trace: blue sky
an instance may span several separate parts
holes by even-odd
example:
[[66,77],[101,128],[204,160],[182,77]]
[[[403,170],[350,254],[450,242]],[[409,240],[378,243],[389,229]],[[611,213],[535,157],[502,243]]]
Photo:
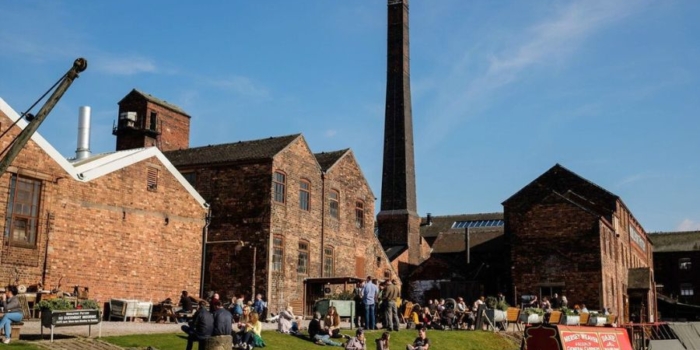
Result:
[[[621,197],[647,231],[700,230],[700,97],[700,1],[506,1],[412,0],[410,6],[411,70],[419,213],[438,215],[502,211],[501,202],[555,164],[562,165]],[[386,68],[386,1],[353,1],[301,0],[177,2],[171,1],[55,1],[0,1],[0,96],[19,112],[26,109],[80,57],[88,58],[89,69],[76,81],[38,131],[64,155],[73,156],[76,146],[78,106],[92,106],[92,152],[113,152],[116,143],[110,129],[117,116],[117,102],[135,87],[179,106],[192,115],[191,147],[303,132],[314,152],[352,148],[376,195],[381,194],[381,167]]]

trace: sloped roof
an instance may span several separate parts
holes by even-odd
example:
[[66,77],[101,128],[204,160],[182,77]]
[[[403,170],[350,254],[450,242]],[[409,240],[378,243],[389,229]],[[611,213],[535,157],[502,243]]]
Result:
[[384,251],[389,261],[393,261],[395,259],[400,255],[408,249],[407,245],[395,245],[391,246],[385,247]]
[[178,106],[170,103],[164,100],[162,100],[150,94],[144,92],[137,89],[133,89],[130,93],[125,96],[122,100],[120,100],[118,104],[120,104],[131,95],[135,93],[141,96],[147,100],[151,102],[186,116],[191,118],[190,115]]
[[687,231],[683,232],[660,232],[648,234],[648,238],[652,241],[654,252],[669,252],[692,251],[700,251],[700,231]]
[[271,159],[278,153],[287,147],[295,140],[301,136],[301,134],[293,134],[284,136],[261,139],[214,145],[205,146],[180,150],[167,151],[163,154],[176,166],[225,163],[255,160]]
[[350,149],[344,149],[342,150],[333,151],[327,152],[315,153],[314,155],[316,158],[323,171],[326,171],[342,158]]
[[[427,217],[422,218],[422,225],[420,229],[421,236],[426,237],[437,237],[442,232],[464,232],[464,228],[452,229],[453,223],[457,221],[468,221],[491,220],[503,220],[504,217],[502,212],[498,212],[496,213],[461,214],[457,215],[437,216],[431,216],[431,225],[427,225]],[[502,233],[504,228],[499,228]],[[472,229],[475,230],[482,230],[480,229]]]
[[[162,152],[155,147],[136,149],[95,155],[83,160],[77,162],[73,164],[65,158],[47,141],[36,131],[30,138],[50,157],[72,178],[76,181],[87,182],[152,157],[156,157],[164,166],[202,207],[206,207],[206,202],[165,156]],[[27,126],[27,122],[0,97],[0,112],[13,121],[17,121],[17,127],[23,129]]]
[[[584,178],[559,164],[555,164],[554,166],[517,192],[503,202],[502,204],[506,205],[511,201],[515,199],[521,195],[525,195],[524,191],[533,186],[542,186],[556,192],[563,194],[569,192],[573,192],[586,199],[591,200],[591,196],[593,192],[601,196],[617,201],[620,197],[612,193],[592,182]],[[603,203],[598,203],[598,205],[603,205]]]
[[[460,253],[465,251],[466,243],[464,228],[459,232],[446,232],[440,233],[432,245],[433,252],[434,254],[455,253]],[[482,228],[470,229],[469,244],[471,248],[492,240],[504,234],[503,227],[498,227],[496,228]]]

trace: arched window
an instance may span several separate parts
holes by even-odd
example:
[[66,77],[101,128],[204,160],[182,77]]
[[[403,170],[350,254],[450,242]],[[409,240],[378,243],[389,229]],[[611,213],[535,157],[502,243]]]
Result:
[[301,240],[303,241],[299,241],[298,248],[298,261],[297,272],[300,274],[308,274],[309,256],[309,242],[305,240]]
[[273,186],[274,193],[273,195],[274,201],[281,203],[285,203],[286,195],[285,196],[286,190],[286,175],[283,173],[278,171],[274,173],[273,179],[273,183],[274,187]]
[[331,246],[326,246],[324,249],[323,276],[324,275],[323,277],[333,277],[334,275],[334,248]]
[[310,182],[306,180],[301,180],[300,182],[299,195],[299,204],[301,210],[308,211],[310,210]]
[[358,228],[362,228],[365,226],[365,222],[364,218],[365,214],[364,207],[364,203],[361,201],[356,201],[355,215],[355,219],[356,227]]
[[330,217],[334,218],[335,219],[339,219],[339,195],[338,191],[334,190],[331,190],[329,194],[329,211]]

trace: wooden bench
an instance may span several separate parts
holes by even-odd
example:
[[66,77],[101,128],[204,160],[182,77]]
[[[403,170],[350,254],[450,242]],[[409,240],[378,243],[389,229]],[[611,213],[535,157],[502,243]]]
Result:
[[506,312],[506,316],[505,329],[507,331],[510,324],[514,324],[517,330],[522,330],[522,327],[519,320],[521,309],[516,307],[509,307]]

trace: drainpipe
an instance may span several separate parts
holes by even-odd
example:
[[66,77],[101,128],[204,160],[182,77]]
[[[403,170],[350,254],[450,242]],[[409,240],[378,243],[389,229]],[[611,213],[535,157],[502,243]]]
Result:
[[203,242],[202,253],[201,266],[200,285],[200,289],[199,293],[200,297],[204,297],[204,281],[206,262],[207,247],[208,237],[208,228],[210,224],[211,220],[211,208],[208,204],[204,204],[207,206],[207,213],[205,219],[205,224],[203,228]]
[[324,243],[325,225],[326,208],[325,203],[325,178],[326,172],[321,170],[322,189],[321,196],[322,209],[321,214],[322,212],[321,221],[321,245],[320,249],[321,249],[320,271],[319,276],[324,277],[323,273],[324,265],[324,256],[325,250],[324,252],[325,241]]

